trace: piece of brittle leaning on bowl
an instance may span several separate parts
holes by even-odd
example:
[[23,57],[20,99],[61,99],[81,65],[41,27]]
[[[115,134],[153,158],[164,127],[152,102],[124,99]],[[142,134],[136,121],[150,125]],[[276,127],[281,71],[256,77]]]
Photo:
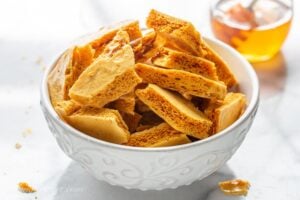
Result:
[[101,140],[128,146],[149,147],[160,147],[184,144],[197,140],[202,140],[226,128],[239,118],[245,109],[246,102],[245,94],[234,92],[238,84],[236,79],[230,68],[222,58],[204,42],[200,34],[191,23],[159,12],[152,9],[146,21],[147,30],[141,31],[138,21],[126,21],[115,26],[102,29],[87,42],[82,45],[72,47],[65,51],[57,61],[48,78],[48,87],[52,104],[59,116],[70,125],[86,134]]

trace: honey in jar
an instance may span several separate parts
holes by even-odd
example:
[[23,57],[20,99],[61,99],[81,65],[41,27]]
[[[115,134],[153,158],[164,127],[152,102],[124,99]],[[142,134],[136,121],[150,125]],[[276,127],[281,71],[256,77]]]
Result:
[[292,10],[291,5],[279,0],[258,0],[250,9],[240,3],[244,1],[230,0],[220,0],[215,3],[211,11],[211,21],[212,29],[216,37],[235,48],[251,62],[256,62],[268,60],[276,54],[280,49],[290,29],[292,17]]

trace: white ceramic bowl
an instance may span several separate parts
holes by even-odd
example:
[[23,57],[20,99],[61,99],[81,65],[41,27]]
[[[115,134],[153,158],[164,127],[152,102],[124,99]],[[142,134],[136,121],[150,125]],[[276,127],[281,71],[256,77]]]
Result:
[[258,107],[259,97],[259,86],[257,77],[252,67],[242,56],[229,46],[217,40],[205,38],[205,41],[214,49],[226,60],[236,76],[240,84],[240,90],[247,95],[248,103],[248,107],[242,116],[233,124],[221,132],[206,139],[188,144],[170,147],[156,148],[144,148],[124,146],[110,143],[93,138],[75,129],[60,119],[51,105],[48,92],[47,83],[47,77],[52,68],[47,69],[42,82],[41,91],[41,106],[50,129],[63,152],[78,163],[97,179],[105,181],[112,185],[118,185],[127,188],[134,188],[144,190],[159,190],[167,188],[176,188],[179,186],[191,184],[193,181],[200,180],[213,173],[226,163],[240,146],[253,122]]

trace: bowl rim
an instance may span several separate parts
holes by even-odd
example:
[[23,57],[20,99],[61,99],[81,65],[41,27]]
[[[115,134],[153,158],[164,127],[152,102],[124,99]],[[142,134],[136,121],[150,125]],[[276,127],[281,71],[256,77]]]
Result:
[[186,144],[179,145],[166,147],[135,147],[112,143],[95,138],[88,135],[76,129],[61,119],[54,109],[51,103],[48,88],[47,80],[49,74],[53,68],[59,56],[56,58],[55,62],[45,70],[41,83],[40,92],[40,100],[44,107],[55,121],[61,126],[68,130],[69,134],[71,133],[72,135],[90,142],[96,143],[98,145],[116,149],[121,150],[133,151],[150,152],[163,152],[172,151],[190,148],[207,143],[211,142],[215,140],[223,137],[236,128],[249,118],[253,112],[255,112],[259,102],[259,82],[256,73],[253,68],[247,60],[233,48],[223,42],[218,40],[214,38],[208,37],[203,36],[203,39],[209,43],[215,43],[231,53],[241,61],[251,80],[253,86],[252,93],[253,94],[245,111],[240,118],[228,127],[217,134],[211,136],[202,140],[197,141]]

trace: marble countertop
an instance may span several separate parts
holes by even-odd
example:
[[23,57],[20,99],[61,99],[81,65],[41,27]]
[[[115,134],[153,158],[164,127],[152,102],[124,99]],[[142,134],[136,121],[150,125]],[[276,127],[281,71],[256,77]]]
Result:
[[[144,19],[151,7],[192,21],[204,35],[211,35],[208,18],[208,1],[144,1],[138,0],[120,1],[114,0],[106,1],[80,0],[50,1],[30,0],[24,1],[12,0],[0,1],[0,125],[1,129],[0,140],[0,200],[28,199],[75,200],[83,199],[128,200],[132,199],[199,200],[207,199],[212,200],[238,199],[261,200],[271,199],[276,200],[293,200],[300,199],[300,126],[298,126],[300,109],[300,65],[299,53],[300,29],[300,1],[295,1],[295,15],[292,30],[280,53],[273,60],[255,66],[260,80],[261,90],[261,103],[254,123],[243,145],[228,163],[221,169],[212,175],[189,186],[184,186],[175,190],[153,191],[144,192],[136,190],[128,190],[118,187],[114,187],[96,180],[85,172],[81,167],[64,155],[57,145],[54,138],[48,129],[39,106],[39,85],[44,69],[51,64],[56,56],[71,43],[73,39],[83,34],[94,30],[103,25],[123,19],[133,18]],[[226,197],[218,189],[217,185],[218,181],[235,177],[250,180],[252,186],[247,197]],[[16,189],[19,181],[26,181],[36,188],[38,192],[31,194],[23,194]],[[16,143],[23,145],[19,150],[14,147]]]

